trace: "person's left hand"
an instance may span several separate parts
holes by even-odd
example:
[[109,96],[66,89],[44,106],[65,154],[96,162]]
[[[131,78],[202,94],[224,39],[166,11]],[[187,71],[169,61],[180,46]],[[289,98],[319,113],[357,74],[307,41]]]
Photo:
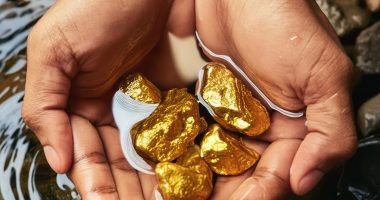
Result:
[[228,55],[246,72],[275,103],[288,110],[305,110],[305,116],[298,119],[288,118],[276,112],[271,113],[271,125],[268,131],[253,140],[246,140],[248,145],[258,150],[262,155],[255,168],[239,176],[231,177],[218,177],[212,199],[278,199],[283,198],[291,191],[298,195],[303,195],[312,189],[327,171],[337,166],[354,154],[357,142],[352,115],[350,91],[350,83],[353,70],[351,62],[345,53],[334,30],[318,6],[315,1],[297,0],[254,0],[246,1],[224,0],[196,0],[196,28],[206,46],[216,53]]

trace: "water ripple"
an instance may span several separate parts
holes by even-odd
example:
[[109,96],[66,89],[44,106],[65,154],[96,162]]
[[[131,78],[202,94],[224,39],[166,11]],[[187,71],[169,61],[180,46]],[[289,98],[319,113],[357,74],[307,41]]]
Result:
[[33,25],[54,1],[50,0],[15,1],[5,0],[0,0],[0,199],[12,200],[17,199],[80,199],[75,190],[74,186],[65,175],[57,175],[50,169],[42,152],[42,148],[32,131],[26,127],[21,118],[21,109],[24,92],[24,88],[26,71],[26,59],[25,50],[27,37]]
[[[26,48],[26,40],[32,26],[41,16],[53,2],[52,0],[35,0],[30,2],[20,1],[6,1],[0,2],[0,71],[3,71],[5,66],[5,61],[16,55]],[[22,4],[19,2],[25,2]]]

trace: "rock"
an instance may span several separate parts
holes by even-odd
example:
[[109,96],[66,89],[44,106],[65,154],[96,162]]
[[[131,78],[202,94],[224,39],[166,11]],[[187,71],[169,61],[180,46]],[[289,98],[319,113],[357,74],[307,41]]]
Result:
[[360,107],[358,115],[358,123],[360,130],[363,135],[366,135],[376,130],[380,130],[380,92],[378,95],[372,98],[366,102]]
[[380,0],[366,0],[367,7],[373,12],[376,12],[380,10]]
[[379,171],[380,165],[380,134],[378,133],[370,137],[364,139],[360,141],[358,150],[354,157],[348,161],[344,167],[344,169],[339,181],[337,197],[338,200],[346,200],[350,199],[361,200],[372,200],[379,199],[380,183],[380,175]]
[[350,33],[354,30],[358,29],[363,28],[368,25],[370,18],[370,12],[363,8],[359,7],[357,0],[315,0],[320,7],[323,12],[327,17],[332,25],[339,36],[344,36]]
[[378,22],[371,26],[372,27],[367,28],[361,32],[357,38],[356,43],[356,49],[357,55],[355,59],[356,61],[356,66],[366,73],[380,73],[380,22]]

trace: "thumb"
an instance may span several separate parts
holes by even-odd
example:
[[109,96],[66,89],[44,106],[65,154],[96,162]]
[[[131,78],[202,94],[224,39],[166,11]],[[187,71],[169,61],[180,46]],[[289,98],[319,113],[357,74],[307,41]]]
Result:
[[45,155],[50,166],[58,173],[66,172],[71,166],[72,160],[72,138],[70,122],[68,116],[65,111],[67,100],[69,95],[71,62],[67,62],[60,58],[64,55],[70,55],[69,48],[62,42],[61,33],[47,30],[40,21],[33,30],[28,39],[28,62],[24,101],[22,114],[25,122],[36,134],[44,149]]
[[355,152],[357,140],[353,123],[349,93],[347,89],[342,89],[324,99],[308,105],[306,111],[306,116],[308,133],[301,144],[294,158],[291,169],[291,186],[294,192],[299,195],[303,195],[316,185],[326,171],[347,159]]

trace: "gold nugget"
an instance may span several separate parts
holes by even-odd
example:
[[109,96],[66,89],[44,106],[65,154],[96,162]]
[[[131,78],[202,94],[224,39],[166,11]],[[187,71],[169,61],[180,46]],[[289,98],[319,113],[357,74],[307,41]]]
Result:
[[164,100],[150,116],[141,122],[140,122],[131,130],[135,148],[140,155],[156,162],[172,161],[182,155],[190,144],[192,144],[200,129],[200,120],[198,103],[194,96],[188,93],[186,89],[172,89],[167,94]]
[[132,74],[125,78],[121,84],[119,90],[134,99],[142,102],[147,103],[155,104],[160,103],[161,99],[160,90],[150,82],[147,78],[142,75],[138,73],[134,74]]
[[206,103],[211,107],[215,114],[214,119],[226,129],[243,133],[249,136],[254,136],[262,133],[270,126],[270,121],[268,113],[266,109],[258,100],[254,98],[252,94],[239,79],[236,78],[224,65],[217,63],[210,63],[205,66],[204,78],[202,83],[201,94]]
[[159,188],[160,192],[165,200],[204,200],[208,198],[211,193],[213,188],[212,179],[213,174],[207,164],[200,156],[200,149],[198,145],[193,145],[188,148],[185,154],[178,158],[177,163],[163,162],[156,165],[155,171],[159,184]]
[[225,175],[236,175],[242,173],[255,164],[259,157],[258,153],[244,145],[243,140],[238,140],[231,136],[228,132],[223,130],[218,124],[212,124],[209,129],[203,138],[201,144],[201,149],[202,155],[205,160],[213,171],[218,174]]

